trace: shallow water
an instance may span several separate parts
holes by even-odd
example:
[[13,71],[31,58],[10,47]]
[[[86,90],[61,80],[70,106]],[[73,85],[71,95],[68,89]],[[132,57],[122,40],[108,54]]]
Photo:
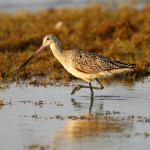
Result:
[[[115,84],[110,86],[106,86],[102,91],[94,91],[94,103],[91,104],[89,89],[82,89],[74,95],[70,95],[73,86],[64,87],[66,86],[47,86],[46,88],[41,86],[37,87],[31,86],[24,84],[17,86],[16,83],[11,84],[9,88],[0,92],[0,100],[4,99],[3,105],[0,105],[0,149],[5,150],[12,149],[10,150],[31,149],[38,149],[42,148],[46,149],[71,150],[83,149],[89,150],[94,149],[98,150],[99,149],[103,150],[112,149],[119,150],[130,149],[134,150],[148,149],[150,145],[150,108],[149,110],[150,102],[150,77],[146,77],[144,82],[136,82],[133,87],[124,86],[121,84]],[[98,86],[94,81],[92,85]]]

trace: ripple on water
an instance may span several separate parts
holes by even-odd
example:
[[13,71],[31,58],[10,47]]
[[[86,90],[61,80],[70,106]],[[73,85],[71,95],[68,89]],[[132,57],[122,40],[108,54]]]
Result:
[[[74,96],[70,95],[72,88],[71,86],[66,87],[62,86],[61,87],[57,86],[47,85],[46,87],[42,86],[36,87],[24,84],[20,86],[16,86],[14,82],[10,87],[1,92],[0,103],[0,125],[1,123],[0,132],[0,149],[10,149],[10,144],[12,150],[20,149],[27,148],[25,149],[32,148],[33,149],[41,147],[62,150],[79,149],[84,149],[88,150],[92,149],[118,149],[122,146],[122,149],[140,149],[142,146],[145,150],[149,147],[150,129],[150,113],[149,104],[150,106],[149,91],[150,87],[149,78],[142,82],[136,82],[132,88],[118,84],[109,86],[105,86],[105,89],[101,91],[94,91],[95,96],[92,102],[89,96],[89,89],[84,89],[75,94]],[[92,84],[96,87],[96,82]]]

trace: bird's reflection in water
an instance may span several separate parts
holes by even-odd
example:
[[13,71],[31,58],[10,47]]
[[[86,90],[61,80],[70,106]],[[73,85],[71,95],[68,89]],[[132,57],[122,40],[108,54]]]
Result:
[[93,97],[94,96],[90,97],[90,105],[89,110],[89,114],[91,114],[91,112],[93,104]]
[[[80,110],[82,107],[82,103],[75,101],[77,100],[73,98],[71,99],[72,105],[73,105],[78,109]],[[94,103],[94,98],[92,97],[90,97],[89,110],[89,114],[93,113],[92,112],[92,108]],[[99,111],[98,109],[99,112],[103,111],[103,103],[102,101],[99,105]],[[88,100],[88,102],[89,102],[89,101]]]
[[[122,120],[121,118],[113,117],[112,118],[111,114],[107,114],[107,116],[104,112],[103,115],[100,115],[103,110],[103,104],[101,103],[99,107],[99,111],[95,113],[92,113],[93,99],[91,99],[91,102],[89,106],[89,113],[87,113],[79,115],[69,116],[67,121],[65,125],[58,131],[56,132],[55,133],[52,140],[51,147],[53,149],[58,149],[58,147],[64,145],[66,149],[77,149],[76,145],[81,144],[81,139],[83,143],[84,142],[87,142],[88,145],[88,141],[85,141],[88,139],[93,141],[94,139],[101,138],[101,140],[104,138],[109,138],[116,135],[117,137],[119,136],[120,138],[123,134],[123,132],[127,130],[132,128],[132,123],[127,120]],[[76,101],[75,99],[71,99],[72,102],[75,107],[80,109],[81,107],[81,103],[77,102]]]

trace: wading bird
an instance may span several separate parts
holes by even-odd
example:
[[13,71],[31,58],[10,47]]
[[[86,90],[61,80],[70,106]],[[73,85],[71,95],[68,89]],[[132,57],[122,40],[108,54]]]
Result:
[[[115,60],[112,60],[103,56],[93,53],[77,50],[73,49],[66,51],[62,50],[62,49],[58,40],[56,36],[52,34],[48,34],[44,36],[42,45],[41,46],[19,69],[18,71],[24,66],[35,56],[46,47],[49,46],[51,50],[54,55],[67,71],[76,77],[81,79],[89,83],[89,86],[79,85],[78,85],[72,90],[71,94],[75,94],[75,92],[80,90],[82,88],[90,88],[91,92],[91,97],[93,97],[93,89],[102,90],[104,87],[100,81],[99,78],[104,78],[112,76],[115,74],[119,74],[124,72],[128,72],[134,70],[131,68],[135,68],[135,64],[129,64]],[[96,80],[100,86],[101,87],[91,87],[91,81]]]

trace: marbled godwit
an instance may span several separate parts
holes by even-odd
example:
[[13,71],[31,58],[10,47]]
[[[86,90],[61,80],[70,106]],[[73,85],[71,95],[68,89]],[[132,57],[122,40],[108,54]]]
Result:
[[[62,50],[59,42],[55,35],[51,34],[46,34],[43,39],[43,43],[41,47],[19,68],[19,70],[24,66],[36,55],[41,51],[47,46],[50,46],[51,50],[54,55],[67,71],[76,77],[81,79],[89,83],[89,86],[78,85],[72,90],[71,94],[75,94],[75,92],[80,90],[82,88],[90,88],[91,92],[91,97],[93,97],[93,89],[102,90],[104,87],[100,81],[99,78],[104,78],[109,77],[115,74],[118,74],[124,72],[132,71],[132,67],[133,69],[135,66],[135,64],[129,64],[115,60],[112,60],[103,56],[93,53],[86,52],[73,49],[66,51],[64,51]],[[93,87],[91,86],[91,82],[92,80],[96,80],[100,86],[101,87]]]

